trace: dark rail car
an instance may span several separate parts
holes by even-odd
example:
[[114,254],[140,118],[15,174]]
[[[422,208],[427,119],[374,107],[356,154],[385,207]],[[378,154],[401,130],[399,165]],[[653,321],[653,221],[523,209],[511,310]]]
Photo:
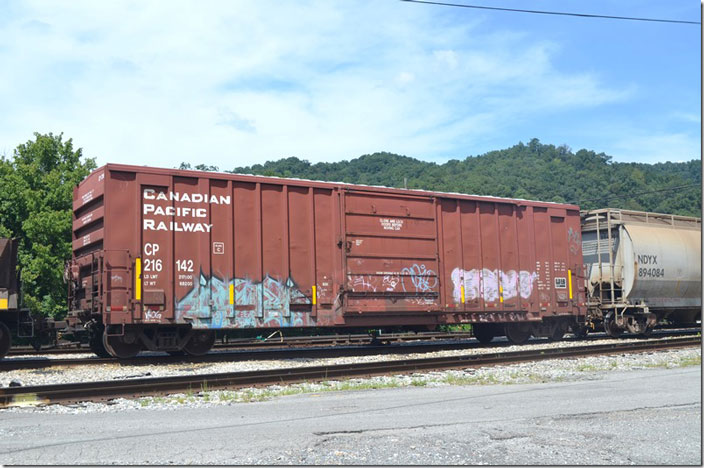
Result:
[[201,354],[213,344],[216,329],[303,327],[373,327],[396,326],[432,328],[442,324],[473,323],[478,338],[485,341],[504,333],[515,342],[524,342],[530,335],[559,337],[578,321],[584,321],[585,307],[579,208],[573,205],[264,177],[163,169],[109,164],[95,171],[74,189],[73,256],[70,266],[69,325],[89,328],[95,351],[126,358],[144,349]]
[[21,324],[29,321],[28,311],[20,308],[20,289],[19,278],[17,272],[17,261],[18,241],[14,239],[0,238],[0,358],[4,357],[10,349],[12,342],[12,337],[11,330],[17,331]]

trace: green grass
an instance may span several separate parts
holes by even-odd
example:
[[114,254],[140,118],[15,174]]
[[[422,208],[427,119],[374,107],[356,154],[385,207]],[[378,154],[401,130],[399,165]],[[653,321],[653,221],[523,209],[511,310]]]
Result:
[[649,363],[645,365],[645,367],[654,368],[673,368],[678,367],[699,366],[702,364],[701,355],[697,356],[690,357],[686,356],[679,356],[673,361],[669,361],[654,363]]

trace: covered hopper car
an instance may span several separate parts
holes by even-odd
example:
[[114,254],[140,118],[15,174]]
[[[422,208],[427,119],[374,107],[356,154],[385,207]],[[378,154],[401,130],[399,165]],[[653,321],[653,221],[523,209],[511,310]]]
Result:
[[533,336],[560,338],[568,329],[586,323],[587,303],[583,266],[579,208],[575,205],[277,178],[164,169],[109,164],[96,170],[74,189],[73,257],[69,266],[69,325],[91,331],[91,346],[96,353],[128,358],[145,349],[198,355],[207,352],[215,341],[215,331],[247,328],[404,326],[414,328],[433,328],[442,324],[472,323],[476,337],[484,342],[503,334],[518,344]]
[[600,322],[607,334],[618,337],[624,331],[647,335],[660,320],[667,319],[680,324],[692,324],[701,319],[702,296],[701,281],[701,219],[697,218],[663,214],[621,210],[609,208],[582,212],[582,243],[587,282],[589,318],[592,322]]

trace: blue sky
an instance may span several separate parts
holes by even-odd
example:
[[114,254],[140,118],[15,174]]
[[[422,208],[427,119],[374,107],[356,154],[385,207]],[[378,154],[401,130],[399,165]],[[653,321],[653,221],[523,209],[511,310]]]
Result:
[[[224,169],[292,156],[314,162],[344,160],[380,150],[438,162],[484,153],[537,138],[546,143],[605,152],[617,161],[662,162],[701,158],[701,26],[538,15],[464,9],[381,0],[99,1],[0,1],[0,153],[9,156],[17,145],[32,138],[33,131],[63,133],[101,165],[107,162],[172,167],[182,162],[212,164]],[[455,3],[700,21],[700,3],[690,0],[459,0]]]

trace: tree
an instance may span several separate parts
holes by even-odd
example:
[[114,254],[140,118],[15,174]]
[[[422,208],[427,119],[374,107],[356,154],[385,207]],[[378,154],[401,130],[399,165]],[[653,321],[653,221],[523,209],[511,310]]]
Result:
[[190,163],[182,162],[178,168],[182,170],[194,170],[203,171],[218,172],[219,170],[218,166],[202,164],[199,164],[194,167],[192,167]]
[[[403,187],[404,177],[408,182],[408,188],[521,198],[536,200],[577,203],[583,209],[602,208],[606,206],[696,216],[701,216],[701,160],[695,160],[684,163],[672,163],[646,164],[613,162],[610,156],[584,149],[574,152],[566,145],[556,146],[541,143],[538,139],[531,139],[527,144],[519,143],[513,147],[459,160],[453,159],[444,164],[436,164],[385,152],[364,155],[350,161],[311,164],[307,161],[292,157],[246,167],[237,167],[233,172],[386,186]],[[685,187],[681,189],[661,191],[669,187]]]
[[63,134],[55,135],[34,133],[35,139],[19,145],[14,151],[12,158],[0,157],[0,235],[15,237],[20,239],[18,260],[24,303],[31,311],[60,318],[67,312],[66,290],[63,275],[65,263],[71,256],[72,208],[73,188],[97,166],[92,158],[81,161],[82,149],[74,150],[72,139],[63,142]]

